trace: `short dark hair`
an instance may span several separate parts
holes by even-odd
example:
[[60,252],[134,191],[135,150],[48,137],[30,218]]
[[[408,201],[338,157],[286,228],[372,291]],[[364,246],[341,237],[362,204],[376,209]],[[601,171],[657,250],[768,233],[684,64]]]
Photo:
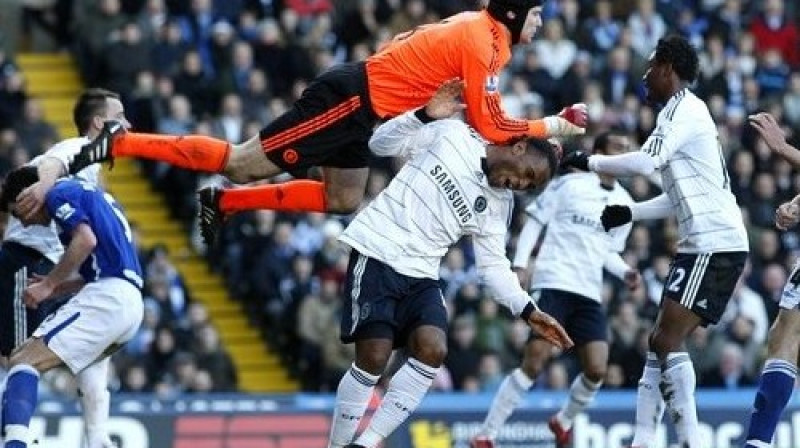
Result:
[[674,34],[659,39],[655,51],[654,59],[659,64],[670,64],[680,79],[691,83],[697,79],[699,71],[699,64],[698,55],[696,51],[686,38],[680,35]]
[[120,100],[120,95],[112,91],[100,88],[89,88],[81,93],[73,109],[73,120],[79,135],[85,135],[91,127],[91,121],[94,116],[99,115],[105,112],[107,98]]
[[533,138],[527,138],[526,140],[528,148],[532,148],[534,152],[538,152],[547,158],[551,178],[556,175],[559,165],[559,157],[555,145],[545,139]]
[[594,154],[601,150],[605,150],[609,143],[610,138],[613,136],[623,136],[627,134],[625,130],[619,127],[613,127],[605,131],[604,131],[597,135],[593,143],[592,149],[592,153]]
[[17,196],[26,188],[36,183],[39,179],[37,167],[26,165],[13,170],[7,174],[2,186],[2,193],[0,193],[0,211],[9,212],[9,204],[16,201]]

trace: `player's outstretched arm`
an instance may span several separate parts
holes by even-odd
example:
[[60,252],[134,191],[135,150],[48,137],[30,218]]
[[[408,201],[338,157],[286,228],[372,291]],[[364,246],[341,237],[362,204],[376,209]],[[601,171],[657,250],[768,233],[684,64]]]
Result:
[[788,161],[796,168],[800,168],[800,150],[799,150],[786,142],[786,134],[772,115],[764,112],[748,116],[749,123],[754,127],[770,149],[775,153]]
[[492,290],[494,300],[506,307],[515,315],[519,316],[527,322],[529,326],[555,346],[564,349],[572,347],[573,343],[562,326],[551,316],[539,310],[519,284],[515,275],[510,268],[510,263],[506,257],[504,251],[505,235],[500,233],[491,235],[477,235],[473,236],[477,268],[482,281]]

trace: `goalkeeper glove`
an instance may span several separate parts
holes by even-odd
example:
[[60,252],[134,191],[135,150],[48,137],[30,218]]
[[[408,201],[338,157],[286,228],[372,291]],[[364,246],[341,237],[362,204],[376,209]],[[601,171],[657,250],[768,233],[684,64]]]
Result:
[[576,150],[566,155],[563,159],[560,165],[561,169],[564,170],[571,168],[575,168],[582,171],[589,171],[588,163],[589,157],[587,154],[582,151]]
[[563,137],[568,136],[581,135],[585,133],[588,120],[587,106],[582,103],[577,103],[561,110],[558,115],[545,117],[544,120],[548,133],[548,137]]
[[601,222],[604,229],[607,233],[611,229],[628,223],[632,221],[632,213],[629,206],[621,205],[609,205],[604,208],[601,217]]

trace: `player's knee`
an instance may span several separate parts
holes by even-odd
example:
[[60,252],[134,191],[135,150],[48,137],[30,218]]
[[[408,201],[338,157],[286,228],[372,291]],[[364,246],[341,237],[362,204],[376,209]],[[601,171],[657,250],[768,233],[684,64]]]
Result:
[[349,189],[339,191],[326,190],[326,207],[328,212],[340,214],[349,214],[355,212],[360,205],[363,199],[363,192],[359,193]]
[[537,378],[544,368],[546,361],[547,360],[537,356],[525,356],[521,365],[521,369],[529,378],[533,379]]
[[589,363],[584,369],[583,374],[587,379],[593,383],[598,383],[604,380],[606,376],[607,372],[607,364],[603,363]]
[[651,334],[649,338],[649,344],[650,350],[656,354],[660,360],[666,359],[668,354],[679,350],[682,342],[672,334],[656,328]]
[[244,156],[245,152],[241,150],[241,145],[233,145],[230,153],[229,158],[223,171],[223,174],[235,183],[247,183],[253,180],[249,169],[248,158]]
[[381,375],[385,369],[389,359],[391,352],[385,353],[379,350],[368,350],[357,354],[357,358],[356,363],[357,367],[373,375]]
[[439,367],[443,364],[447,354],[447,349],[446,344],[435,342],[422,345],[415,350],[414,357],[426,365],[433,367]]

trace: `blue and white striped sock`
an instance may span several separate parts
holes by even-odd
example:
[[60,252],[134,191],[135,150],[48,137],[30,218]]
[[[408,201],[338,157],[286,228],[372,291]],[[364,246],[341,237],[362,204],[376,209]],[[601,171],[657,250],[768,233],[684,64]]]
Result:
[[8,375],[2,408],[2,417],[5,433],[5,448],[24,448],[28,446],[28,425],[37,405],[39,373],[30,365],[22,364],[11,368]]
[[780,359],[770,359],[766,362],[760,378],[759,387],[755,398],[746,441],[746,448],[764,448],[770,446],[778,423],[785,407],[792,395],[797,375],[797,367],[791,362]]

